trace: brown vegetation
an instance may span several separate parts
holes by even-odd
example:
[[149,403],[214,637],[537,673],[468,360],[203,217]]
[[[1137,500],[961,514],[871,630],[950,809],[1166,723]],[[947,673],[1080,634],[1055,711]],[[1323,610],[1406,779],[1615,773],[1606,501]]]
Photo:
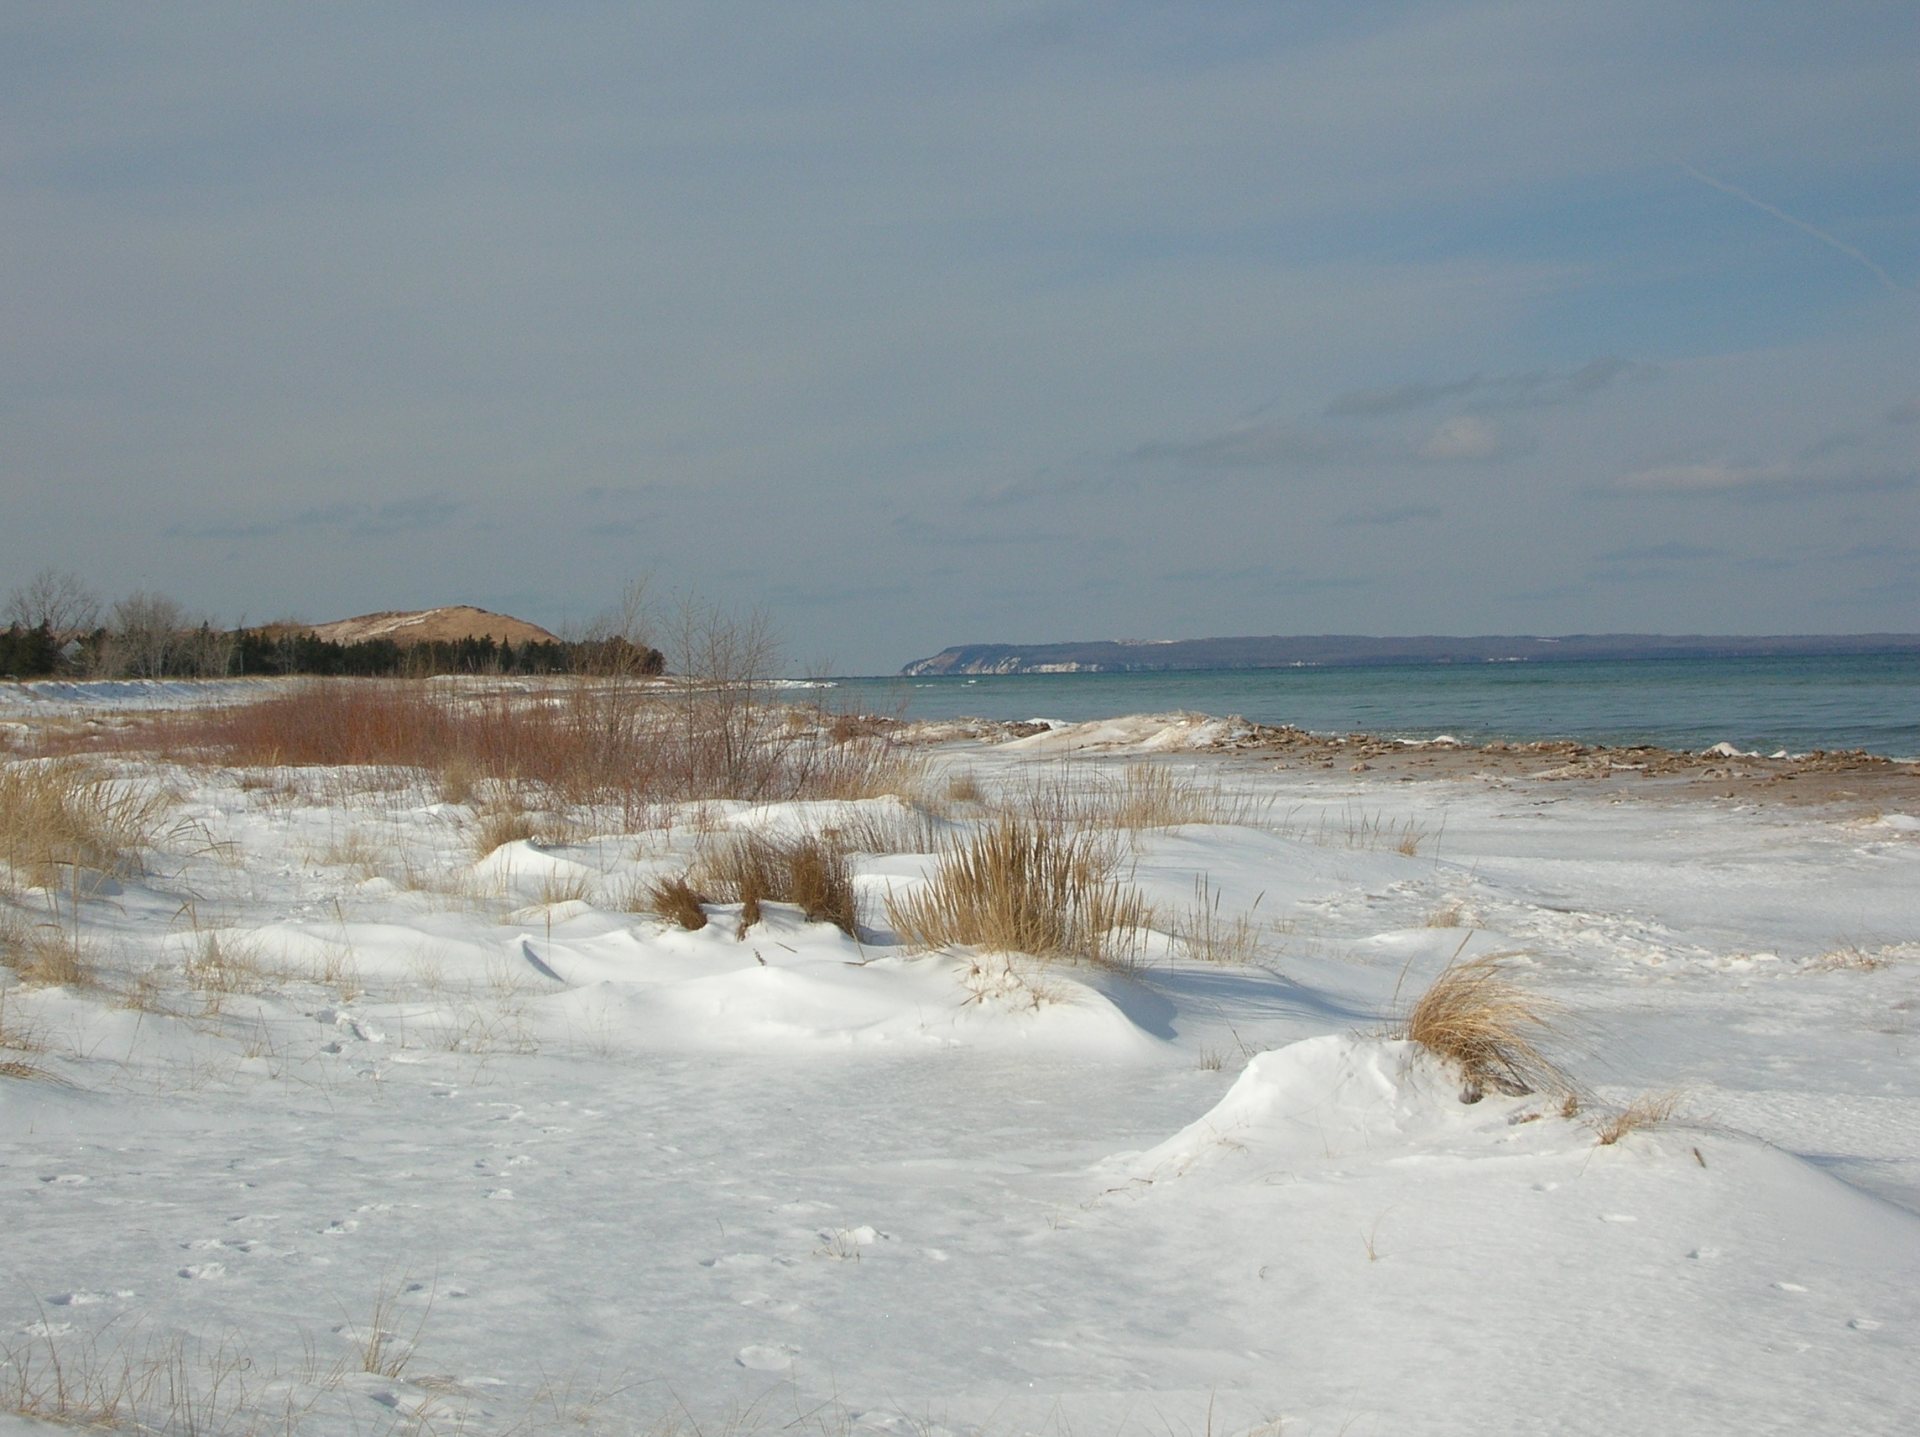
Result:
[[1511,1095],[1540,1091],[1564,1092],[1570,1086],[1564,1075],[1537,1048],[1534,1038],[1548,1030],[1554,1009],[1549,1000],[1521,988],[1502,973],[1499,954],[1450,964],[1409,1011],[1399,1034],[1447,1060],[1462,1073],[1467,1101],[1476,1101],[1487,1086]]
[[929,950],[965,944],[1045,958],[1078,959],[1096,963],[1124,963],[1136,952],[1153,914],[1139,893],[1117,881],[1118,849],[1108,836],[1007,817],[945,846],[937,875],[925,889],[886,901],[888,918],[903,942]]
[[736,836],[703,857],[698,869],[703,888],[743,906],[742,931],[758,918],[763,901],[788,902],[800,908],[808,921],[829,922],[855,937],[858,933],[855,896],[846,849],[832,837],[816,834],[781,840],[760,833]]
[[633,822],[652,804],[706,798],[783,799],[869,796],[902,782],[902,765],[883,738],[836,743],[816,726],[778,722],[777,711],[733,690],[682,684],[674,691],[620,681],[562,680],[532,691],[478,691],[424,680],[316,680],[253,704],[173,715],[118,733],[118,744],[235,767],[320,765],[421,772],[438,778],[443,791],[465,795],[518,793],[522,805],[612,804]]

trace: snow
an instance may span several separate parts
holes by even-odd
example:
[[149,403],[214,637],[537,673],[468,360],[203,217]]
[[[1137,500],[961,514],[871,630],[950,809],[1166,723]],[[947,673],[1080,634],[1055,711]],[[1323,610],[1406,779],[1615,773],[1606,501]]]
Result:
[[[516,841],[476,855],[471,809],[321,771],[155,773],[182,797],[144,872],[84,907],[81,928],[105,987],[4,987],[4,1022],[43,1077],[0,1077],[0,1230],[9,1234],[0,1341],[16,1366],[58,1354],[68,1372],[180,1358],[208,1430],[334,1433],[816,1427],[841,1434],[1906,1432],[1920,1403],[1920,823],[1912,816],[1652,799],[1462,775],[1409,783],[1196,752],[1219,721],[1164,715],[1065,727],[1004,744],[957,738],[926,751],[996,792],[1036,771],[1101,784],[1143,759],[1245,799],[1236,822],[1133,834],[1126,871],[1162,915],[1138,968],[1114,972],[970,950],[910,954],[886,930],[884,894],[926,881],[929,853],[859,855],[860,938],[773,902],[744,933],[736,904],[693,932],[623,906],[632,884],[683,868],[708,833],[903,830],[903,801],[698,806],[632,834],[578,814],[565,842]],[[1543,1043],[1588,1095],[1572,1117],[1554,1096],[1463,1096],[1458,1073],[1393,1034],[1393,1019],[1452,960],[1490,955],[1564,1013]],[[1178,936],[1200,899],[1258,932],[1251,963],[1200,962]],[[1639,1095],[1677,1093],[1678,1117],[1600,1145],[1595,1121]],[[63,895],[19,891],[13,911],[60,923]],[[216,947],[234,967],[224,985],[206,979]],[[956,831],[978,813],[960,804],[933,831]]]

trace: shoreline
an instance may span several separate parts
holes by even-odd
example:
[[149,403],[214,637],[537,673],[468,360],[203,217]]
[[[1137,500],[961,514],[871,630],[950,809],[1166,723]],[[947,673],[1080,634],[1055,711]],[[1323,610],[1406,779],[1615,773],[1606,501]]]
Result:
[[[1409,742],[1365,733],[1323,735],[1296,728],[1187,714],[1155,716],[1164,734],[1183,725],[1191,729],[1191,742],[1158,742],[1145,752],[1217,753],[1310,772],[1365,774],[1392,783],[1443,780],[1577,785],[1584,792],[1636,799],[1713,799],[1807,807],[1828,806],[1859,814],[1900,811],[1920,814],[1920,761],[1897,759],[1855,750],[1819,751],[1776,757],[1742,753],[1725,746],[1698,753],[1647,745],[1613,746],[1554,739],[1525,742],[1498,740],[1477,744],[1447,738]],[[936,743],[968,738],[996,746],[1013,743],[1068,752],[1122,751],[1130,745],[1107,736],[1119,721],[1075,724],[967,719],[902,723],[894,733],[904,741]]]

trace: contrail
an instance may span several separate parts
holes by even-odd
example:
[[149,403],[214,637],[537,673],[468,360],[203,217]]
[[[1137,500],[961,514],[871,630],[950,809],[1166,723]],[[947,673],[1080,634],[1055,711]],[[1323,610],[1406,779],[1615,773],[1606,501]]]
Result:
[[1918,295],[1920,291],[1895,279],[1879,264],[1859,249],[1733,184],[1722,180],[1682,160],[1680,167],[1694,178],[1800,230],[1854,260],[1868,270],[1890,291],[1910,296]]

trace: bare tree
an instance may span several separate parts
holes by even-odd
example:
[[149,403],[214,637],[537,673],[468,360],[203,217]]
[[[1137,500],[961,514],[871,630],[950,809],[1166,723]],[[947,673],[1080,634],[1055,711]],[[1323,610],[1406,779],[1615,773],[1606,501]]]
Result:
[[101,608],[97,595],[75,574],[48,567],[9,592],[4,615],[5,621],[27,631],[44,625],[58,640],[93,631],[99,624]]
[[141,678],[157,678],[173,673],[189,627],[184,610],[175,600],[145,591],[137,591],[112,603],[109,619],[107,640],[101,656],[101,667],[108,675]]
[[781,650],[771,618],[758,608],[739,618],[701,600],[684,598],[667,627],[667,655],[682,701],[682,735],[690,768],[705,769],[727,797],[758,798],[783,769],[783,740],[767,731],[765,692]]

